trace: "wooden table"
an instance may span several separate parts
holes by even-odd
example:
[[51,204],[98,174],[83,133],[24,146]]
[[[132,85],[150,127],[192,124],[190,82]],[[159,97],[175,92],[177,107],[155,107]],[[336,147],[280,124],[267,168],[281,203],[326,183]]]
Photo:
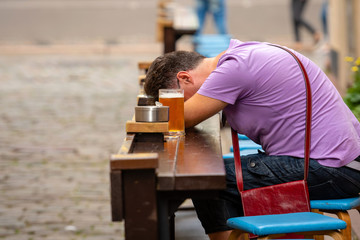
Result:
[[218,191],[225,188],[225,173],[221,150],[220,135],[220,122],[218,114],[192,128],[186,130],[186,136],[164,140],[162,133],[140,133],[132,134],[128,133],[118,154],[112,155],[110,163],[112,216],[114,221],[125,221],[125,240],[137,240],[141,239],[154,240],[173,239],[173,215],[183,201],[188,198],[217,198]]
[[158,4],[157,33],[157,38],[159,41],[163,41],[164,46],[163,53],[168,53],[176,50],[176,43],[182,36],[187,35],[194,35],[198,28],[199,24],[197,15],[194,8],[190,6],[185,6],[174,1],[164,0],[159,0]]

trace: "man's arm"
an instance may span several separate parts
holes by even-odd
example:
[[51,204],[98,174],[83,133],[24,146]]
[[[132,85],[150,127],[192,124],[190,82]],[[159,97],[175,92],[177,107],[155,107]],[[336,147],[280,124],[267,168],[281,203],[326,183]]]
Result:
[[185,110],[184,114],[185,122],[185,126],[186,128],[194,126],[217,113],[227,106],[227,103],[224,102],[219,100],[201,95],[197,93],[185,102]]

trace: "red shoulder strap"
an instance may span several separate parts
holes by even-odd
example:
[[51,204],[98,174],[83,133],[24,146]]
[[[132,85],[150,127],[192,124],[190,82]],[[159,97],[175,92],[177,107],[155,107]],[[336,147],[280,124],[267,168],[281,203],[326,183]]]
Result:
[[[310,152],[311,132],[312,98],[310,82],[305,68],[300,60],[293,52],[288,49],[278,45],[268,44],[271,46],[277,47],[284,50],[290,54],[291,54],[298,64],[302,72],[303,77],[305,82],[306,92],[306,113],[305,132],[304,155],[304,180],[306,181],[308,177],[309,168]],[[240,155],[239,146],[239,142],[237,132],[233,128],[231,129],[232,135],[232,139],[234,155],[235,167],[238,190],[243,192],[243,179],[242,172]]]

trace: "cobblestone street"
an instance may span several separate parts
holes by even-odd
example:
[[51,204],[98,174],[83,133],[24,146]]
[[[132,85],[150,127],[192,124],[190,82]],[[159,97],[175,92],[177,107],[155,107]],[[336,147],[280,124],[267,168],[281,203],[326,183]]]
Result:
[[58,56],[24,56],[0,56],[0,160],[0,239],[28,240],[33,239],[123,239],[123,223],[112,223],[110,214],[109,179],[109,154],[116,152],[123,139],[125,122],[132,116],[135,97],[138,91],[137,76],[137,63],[140,59],[136,56]]

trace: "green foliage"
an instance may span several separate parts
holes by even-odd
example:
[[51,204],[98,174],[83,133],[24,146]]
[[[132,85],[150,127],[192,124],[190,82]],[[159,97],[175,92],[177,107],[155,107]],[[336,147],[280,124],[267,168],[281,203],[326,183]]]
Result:
[[355,62],[353,58],[347,56],[346,61],[350,63],[351,63],[352,67],[351,66],[352,75],[354,79],[353,85],[347,90],[347,94],[344,98],[345,103],[347,104],[357,118],[360,119],[360,73],[359,69],[360,61],[360,56]]

